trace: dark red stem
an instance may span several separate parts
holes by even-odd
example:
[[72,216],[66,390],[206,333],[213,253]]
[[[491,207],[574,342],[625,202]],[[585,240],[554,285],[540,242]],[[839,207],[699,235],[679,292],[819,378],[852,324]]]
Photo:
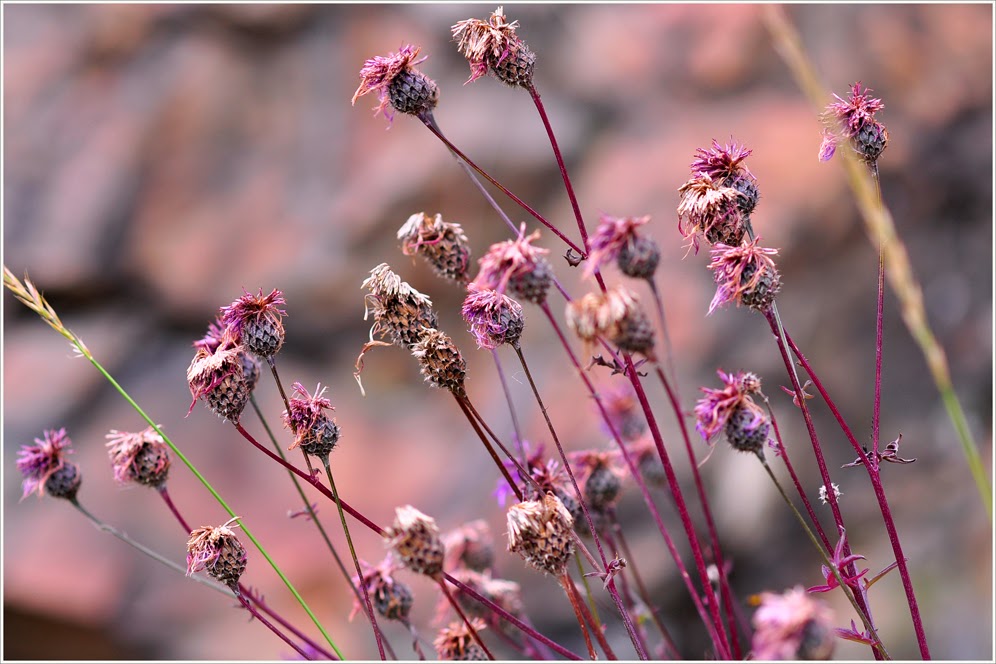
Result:
[[261,614],[242,594],[237,587],[233,589],[241,604],[258,620],[292,648],[306,660],[311,660],[312,658],[305,650],[280,631]]
[[473,639],[486,655],[489,660],[495,660],[494,656],[484,643],[477,631],[462,609],[456,601],[442,579],[438,579],[438,584],[440,589],[454,610],[459,616]]

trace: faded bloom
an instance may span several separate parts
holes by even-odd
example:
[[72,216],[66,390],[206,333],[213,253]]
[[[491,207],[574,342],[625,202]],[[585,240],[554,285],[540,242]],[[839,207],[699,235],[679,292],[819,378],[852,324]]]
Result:
[[361,287],[371,290],[365,297],[364,321],[371,312],[374,317],[374,323],[371,329],[371,337],[375,334],[381,337],[388,337],[393,344],[410,349],[415,345],[427,330],[435,328],[438,324],[437,315],[433,308],[430,298],[412,287],[404,281],[384,262],[371,270],[370,276],[363,283]]
[[486,254],[479,259],[480,269],[474,281],[477,285],[503,293],[509,288],[517,296],[537,304],[543,304],[552,281],[553,271],[545,255],[549,253],[548,249],[533,246],[533,242],[541,236],[538,230],[527,236],[525,234],[526,225],[521,224],[519,236],[514,240],[508,240],[492,245]]
[[[440,660],[471,661],[485,660],[489,659],[487,655],[476,642],[467,625],[463,621],[458,621],[441,630],[433,643]],[[474,618],[470,621],[474,630],[478,632],[486,628],[486,624],[478,618]]]
[[[606,415],[614,430],[626,441],[632,441],[638,439],[647,429],[646,417],[642,410],[633,388],[627,383],[621,383],[616,387],[604,390],[601,394]],[[606,426],[606,433],[611,434]]]
[[324,412],[334,410],[330,400],[323,396],[326,389],[318,385],[314,397],[300,383],[296,381],[293,385],[293,395],[288,401],[290,410],[281,414],[284,425],[295,433],[295,441],[288,449],[300,447],[308,454],[316,457],[325,462],[339,439],[340,431],[334,417],[330,417]]
[[241,576],[245,569],[247,562],[246,551],[229,526],[239,518],[235,517],[219,527],[204,526],[191,532],[187,545],[187,577],[198,571],[205,570],[212,577],[236,590]]
[[445,534],[443,540],[447,556],[448,567],[453,568],[463,566],[476,571],[483,571],[492,567],[495,560],[494,542],[487,523],[483,520],[475,520]]
[[[372,567],[364,561],[360,561],[363,569],[363,580],[353,575],[353,581],[357,588],[365,587],[369,594],[373,607],[386,619],[406,622],[414,601],[413,594],[409,586],[393,577],[394,568],[390,556],[376,567]],[[351,617],[362,608],[354,596],[354,605]]]
[[731,245],[738,245],[746,233],[746,226],[740,206],[744,195],[735,188],[722,185],[707,174],[697,174],[678,189],[681,198],[677,210],[679,231],[685,239],[691,239],[690,246],[698,250],[698,235],[703,235],[710,244],[720,242]]
[[540,500],[522,502],[512,506],[507,513],[508,541],[508,551],[519,553],[527,563],[536,569],[559,577],[566,573],[566,566],[574,549],[574,544],[570,534],[573,527],[574,520],[559,498],[548,493]]
[[286,304],[281,291],[274,289],[268,295],[264,296],[261,288],[256,296],[247,292],[241,298],[221,310],[222,321],[231,333],[234,340],[259,357],[267,358],[277,353],[284,342],[285,334],[282,319],[287,313],[276,305]]
[[432,217],[423,212],[412,214],[398,232],[398,239],[402,241],[402,250],[405,255],[421,254],[427,260],[438,275],[462,284],[467,282],[471,251],[468,239],[458,223],[445,222],[439,213]]
[[721,146],[714,138],[711,149],[698,148],[691,167],[693,175],[706,175],[723,187],[733,188],[741,194],[738,204],[743,215],[750,215],[756,206],[759,196],[756,178],[743,163],[753,151],[744,145],[734,142]]
[[494,349],[505,343],[517,348],[524,326],[524,315],[520,303],[495,290],[483,288],[472,282],[468,287],[468,294],[462,306],[462,314],[477,342],[479,348]]
[[464,385],[466,374],[466,363],[459,350],[448,335],[436,328],[425,331],[420,339],[411,349],[412,356],[418,360],[423,377],[431,386],[446,389],[458,396],[465,395]]
[[597,511],[603,511],[612,506],[617,500],[622,487],[623,470],[618,467],[616,454],[610,452],[585,451],[574,454],[573,460],[578,469],[578,481],[583,484],[584,497],[589,507]]
[[654,239],[638,234],[637,229],[650,221],[650,216],[634,217],[616,217],[602,214],[598,227],[590,239],[591,252],[585,267],[585,274],[590,275],[603,264],[614,259],[623,274],[635,278],[652,279],[660,258],[660,250]]
[[81,483],[81,474],[77,465],[65,459],[65,456],[74,452],[71,448],[72,443],[63,427],[58,430],[44,430],[42,439],[35,438],[35,444],[30,446],[24,445],[18,453],[16,465],[23,477],[22,486],[23,491],[22,500],[32,493],[42,496],[47,492],[52,496],[74,501]]
[[819,153],[819,161],[827,161],[833,157],[838,143],[845,139],[850,141],[853,148],[864,161],[870,164],[875,162],[887,146],[888,140],[888,133],[884,125],[875,120],[875,114],[885,108],[882,100],[870,96],[871,89],[862,87],[859,81],[852,85],[850,95],[846,101],[835,94],[837,101],[828,105],[821,117],[825,127]]
[[591,292],[579,299],[568,303],[566,309],[566,321],[568,326],[586,345],[593,345],[600,336],[615,344],[622,350],[628,352],[639,352],[652,358],[655,332],[652,324],[639,304],[639,299],[633,291],[621,286],[617,286],[605,292]]
[[668,482],[667,475],[655,444],[651,438],[645,435],[637,440],[631,445],[630,450],[634,456],[638,470],[643,478],[648,484],[661,488],[666,488]]
[[469,61],[471,73],[468,83],[480,78],[490,71],[497,78],[509,86],[531,88],[536,56],[515,33],[518,26],[518,21],[507,22],[502,7],[498,7],[491,15],[487,21],[476,19],[467,19],[459,22],[451,27],[453,38],[458,44],[458,50]]
[[112,430],[104,437],[109,441],[106,445],[113,468],[115,480],[123,484],[134,482],[155,488],[162,486],[167,480],[170,465],[169,448],[161,437],[151,426],[140,432],[134,433]]
[[760,380],[755,374],[747,372],[728,373],[718,370],[717,374],[726,387],[722,389],[699,388],[706,395],[698,401],[695,407],[696,429],[703,439],[708,442],[724,428],[733,415],[743,409],[751,415],[753,420],[766,421],[763,409],[754,402],[750,395],[760,393]]
[[[207,350],[208,354],[213,354],[221,344],[224,337],[225,327],[222,317],[218,315],[215,320],[208,325],[208,329],[203,338],[193,343],[194,348]],[[260,367],[259,362],[253,354],[245,351],[240,347],[239,357],[243,366],[244,378],[250,392],[256,387],[260,374]]]
[[[490,571],[479,572],[463,568],[453,570],[452,575],[471,589],[493,602],[513,616],[521,617],[523,610],[520,585],[513,581],[492,578]],[[485,621],[490,625],[501,628],[508,622],[496,613],[490,610],[457,586],[453,591],[454,597],[468,616],[479,618]],[[437,607],[436,620],[440,621],[452,607],[445,597],[441,597]]]
[[250,387],[245,377],[245,370],[241,357],[242,349],[233,339],[231,329],[227,329],[220,343],[212,352],[204,344],[198,347],[187,373],[188,385],[192,395],[192,402],[188,414],[192,411],[197,400],[203,398],[211,410],[224,419],[237,423],[249,399]]
[[[378,93],[379,103],[375,110],[375,115],[384,110],[389,105],[399,112],[421,117],[431,113],[438,101],[439,91],[437,83],[414,67],[428,58],[417,58],[421,48],[409,44],[402,46],[396,54],[392,53],[387,56],[376,56],[366,61],[360,71],[361,83],[352,97],[352,105],[360,97],[371,92]],[[393,119],[393,114],[384,111],[389,120]]]
[[757,660],[828,660],[832,656],[835,645],[835,635],[833,627],[833,613],[825,604],[809,596],[800,585],[782,594],[766,592],[760,593],[760,605],[753,617],[754,633],[752,642],[753,658]]
[[405,566],[411,571],[436,579],[442,574],[445,548],[435,521],[412,506],[407,505],[396,509],[396,518],[392,527],[388,529],[386,537],[388,543]]
[[759,247],[759,238],[734,247],[723,243],[717,243],[711,248],[712,259],[708,267],[713,270],[717,289],[708,311],[709,315],[718,307],[730,302],[734,302],[762,312],[770,308],[781,287],[781,279],[774,262],[770,257],[778,253],[778,249]]

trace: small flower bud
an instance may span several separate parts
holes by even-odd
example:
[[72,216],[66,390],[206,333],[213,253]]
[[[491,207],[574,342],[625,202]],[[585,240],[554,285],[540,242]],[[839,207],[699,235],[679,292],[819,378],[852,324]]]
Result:
[[133,433],[112,430],[105,438],[109,441],[106,445],[113,468],[115,480],[122,484],[133,482],[158,489],[166,482],[170,465],[169,449],[161,436],[150,426],[141,432]]
[[438,276],[463,284],[469,280],[468,271],[470,264],[470,247],[468,239],[459,224],[444,222],[440,213],[430,218],[424,211],[410,216],[398,232],[398,239],[402,241],[402,250],[405,255],[420,254],[428,261]]
[[522,223],[519,236],[514,240],[508,240],[492,245],[486,254],[479,260],[480,270],[474,281],[476,285],[503,293],[508,289],[521,298],[540,305],[544,303],[553,278],[553,270],[545,256],[550,250],[531,245],[540,237],[538,230],[526,237],[525,232],[526,225]]
[[256,296],[248,292],[230,305],[221,309],[222,321],[231,332],[234,341],[259,357],[267,358],[277,353],[284,343],[285,335],[282,318],[287,313],[276,305],[286,303],[280,290],[275,289],[264,297],[261,288]]
[[757,660],[807,660],[811,659],[828,660],[832,656],[835,644],[834,615],[826,605],[810,596],[800,585],[782,594],[766,592],[760,594],[760,605],[753,617],[754,633],[752,640],[753,658]]
[[445,548],[435,521],[410,505],[396,508],[396,517],[393,527],[387,530],[387,541],[401,561],[409,570],[436,579],[442,574]]
[[527,563],[536,569],[559,577],[566,573],[566,567],[575,547],[570,535],[574,521],[562,502],[555,495],[547,493],[541,500],[523,502],[512,506],[507,513],[507,521],[509,542],[507,550],[519,553]]
[[211,410],[224,419],[237,423],[248,401],[250,394],[250,387],[245,378],[240,346],[236,346],[229,332],[213,353],[203,346],[199,346],[187,372],[188,383],[192,396],[192,401],[188,414],[193,408],[198,399],[203,398]]
[[295,441],[288,449],[299,447],[306,453],[327,462],[328,457],[339,439],[340,430],[334,419],[325,414],[325,410],[334,410],[330,400],[322,396],[326,389],[318,385],[314,397],[297,381],[293,385],[294,394],[288,401],[290,410],[282,414],[284,425],[295,433]]
[[712,259],[708,267],[713,270],[717,289],[709,308],[710,314],[718,307],[732,301],[763,313],[770,308],[781,287],[781,278],[770,256],[777,255],[778,249],[758,247],[759,237],[742,245],[732,246],[717,242],[712,249]]
[[187,576],[204,569],[212,577],[235,590],[247,564],[247,555],[244,547],[229,527],[237,517],[218,527],[205,526],[192,531],[187,544]]
[[16,464],[23,477],[22,486],[23,491],[22,500],[33,492],[41,496],[48,492],[50,496],[74,501],[83,478],[77,465],[67,460],[65,456],[75,452],[71,448],[72,443],[64,428],[57,430],[44,430],[42,439],[35,438],[35,445],[21,447]]
[[385,262],[371,270],[370,276],[363,282],[362,287],[371,290],[365,298],[367,313],[373,312],[375,322],[370,332],[388,338],[395,344],[410,349],[419,341],[427,329],[435,329],[438,324],[437,315],[429,298],[412,287],[398,276]]
[[[422,117],[432,112],[438,101],[439,89],[435,82],[416,68],[426,57],[416,59],[421,47],[406,45],[400,48],[397,54],[392,53],[387,56],[376,56],[366,61],[360,71],[361,82],[352,99],[353,105],[359,97],[372,92],[378,92],[379,104],[375,110],[375,115],[383,110],[389,105],[399,112]],[[385,113],[390,119],[392,114]]]
[[494,290],[483,288],[472,282],[468,287],[469,292],[462,306],[462,314],[464,319],[470,326],[479,348],[493,349],[505,343],[517,348],[524,326],[524,315],[521,305],[512,299]]
[[[487,655],[476,642],[466,624],[462,621],[452,623],[447,627],[441,630],[433,643],[440,660],[461,661],[481,661],[489,659]],[[485,623],[478,618],[472,618],[471,624],[477,633],[486,628]]]
[[426,382],[435,387],[446,389],[459,396],[464,394],[464,383],[466,375],[466,363],[457,347],[449,336],[439,330],[432,329],[424,332],[421,338],[411,349],[412,354],[419,362],[421,372]]

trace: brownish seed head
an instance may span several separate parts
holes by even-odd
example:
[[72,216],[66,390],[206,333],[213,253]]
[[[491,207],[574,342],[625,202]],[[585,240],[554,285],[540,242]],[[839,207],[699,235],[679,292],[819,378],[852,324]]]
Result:
[[199,347],[187,371],[188,384],[193,398],[190,408],[190,412],[198,399],[203,398],[211,409],[221,417],[238,424],[242,412],[248,401],[250,394],[250,387],[245,378],[243,364],[240,353],[244,352],[227,333],[224,339],[213,353],[205,347]]
[[427,329],[435,329],[438,324],[437,315],[430,299],[401,279],[385,262],[371,270],[370,276],[363,282],[362,287],[370,291],[365,298],[366,310],[364,318],[371,313],[375,317],[370,334],[388,338],[394,344],[410,349],[419,341]]
[[523,502],[512,506],[507,513],[508,539],[508,551],[519,553],[527,563],[536,569],[560,577],[566,572],[566,566],[575,548],[570,534],[573,527],[573,518],[559,498],[548,492],[541,500]]
[[170,464],[169,449],[161,436],[151,426],[140,432],[134,433],[112,430],[106,437],[109,442],[106,444],[116,480],[120,483],[133,482],[155,488],[162,486],[167,480]]
[[247,555],[244,547],[229,527],[239,517],[235,517],[222,526],[215,527],[205,526],[191,532],[187,545],[187,576],[204,569],[209,575],[233,589],[237,588],[238,582],[246,567]]
[[393,526],[387,532],[387,542],[404,565],[413,572],[437,579],[442,575],[445,548],[435,521],[410,505],[396,508],[396,518]]
[[421,372],[426,382],[433,386],[449,390],[459,397],[465,394],[464,385],[466,374],[466,363],[459,350],[448,335],[437,329],[431,329],[425,331],[420,339],[411,349],[412,354],[419,362]]
[[[447,627],[441,630],[433,642],[440,660],[461,661],[479,661],[488,659],[487,655],[476,642],[466,624],[461,621],[452,623]],[[474,630],[478,633],[487,627],[480,618],[472,618],[471,623]]]
[[469,279],[468,273],[471,252],[469,242],[460,225],[456,223],[445,222],[439,213],[432,217],[421,211],[410,216],[398,232],[398,239],[402,241],[402,249],[405,255],[421,254],[429,263],[437,275],[464,285]]

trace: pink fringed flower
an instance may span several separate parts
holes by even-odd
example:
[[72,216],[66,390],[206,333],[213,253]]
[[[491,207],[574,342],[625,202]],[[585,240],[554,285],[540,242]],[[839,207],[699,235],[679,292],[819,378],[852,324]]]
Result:
[[753,617],[755,631],[752,641],[753,658],[760,661],[769,660],[825,660],[831,657],[835,644],[835,632],[833,626],[833,613],[827,606],[809,596],[800,585],[782,594],[766,592],[760,594],[760,605]]
[[72,443],[63,427],[58,430],[44,430],[42,439],[35,438],[35,445],[24,445],[18,453],[16,465],[23,477],[22,485],[23,491],[22,500],[32,493],[42,496],[47,492],[54,497],[74,499],[81,482],[81,475],[77,466],[63,457],[74,452],[71,448]]
[[737,201],[740,211],[746,216],[751,214],[756,206],[759,195],[756,178],[743,162],[752,154],[752,150],[734,141],[721,146],[714,138],[710,149],[699,148],[691,165],[692,175],[706,175],[724,187],[733,188],[741,194]]
[[491,71],[498,78],[509,85],[527,87],[531,84],[536,56],[515,33],[518,27],[518,21],[507,22],[502,6],[498,7],[486,21],[472,18],[461,21],[451,27],[453,38],[458,44],[458,50],[469,61],[471,73],[467,83],[474,81]]
[[210,409],[226,420],[238,423],[242,412],[249,399],[251,387],[247,379],[242,359],[244,352],[241,346],[236,343],[230,330],[226,330],[214,351],[208,350],[211,344],[203,344],[198,347],[187,373],[188,385],[192,396],[192,400],[188,414],[192,411],[198,399],[204,399]]
[[639,234],[636,230],[650,221],[650,216],[634,217],[616,217],[603,214],[598,227],[590,239],[591,252],[585,266],[585,275],[590,276],[605,263],[615,260],[621,271],[629,277],[651,279],[659,263],[660,251],[653,239]]
[[222,322],[231,333],[234,341],[260,357],[268,358],[278,352],[284,342],[285,334],[282,319],[287,313],[276,305],[285,304],[282,292],[275,289],[265,297],[261,288],[256,296],[247,292],[240,298],[228,306],[221,309]]
[[717,289],[708,311],[710,315],[716,308],[729,302],[735,302],[758,311],[764,311],[770,307],[781,287],[781,278],[770,256],[777,255],[778,249],[758,247],[759,237],[742,245],[732,246],[722,243],[715,244],[711,249],[712,259],[708,267],[713,270]]
[[698,236],[703,235],[710,244],[720,242],[731,245],[739,244],[747,231],[739,204],[742,194],[732,187],[724,186],[706,174],[697,174],[678,189],[681,199],[677,208],[678,218],[678,229],[684,238],[691,240],[690,246],[698,250]]
[[884,150],[888,142],[888,133],[885,127],[875,119],[875,114],[885,108],[881,99],[870,96],[871,89],[863,88],[859,81],[852,85],[849,97],[846,101],[834,93],[836,101],[829,104],[821,117],[825,127],[819,153],[819,161],[827,161],[833,157],[838,143],[845,139],[850,140],[854,149],[865,162],[874,163]]
[[728,373],[718,370],[717,374],[724,385],[723,389],[699,388],[706,395],[698,401],[695,407],[696,430],[707,443],[722,430],[735,412],[745,409],[758,422],[764,419],[764,411],[752,400],[751,395],[760,393],[760,380],[755,374],[747,372]]
[[295,382],[293,386],[293,395],[288,401],[290,410],[281,414],[284,425],[295,433],[295,441],[288,449],[300,447],[308,454],[325,461],[339,439],[340,430],[334,419],[328,416],[325,411],[334,410],[331,401],[323,396],[326,389],[319,384],[316,388],[316,392],[313,397],[301,383]]
[[[433,80],[414,67],[427,59],[427,57],[417,58],[421,48],[409,44],[401,47],[397,53],[392,53],[387,56],[376,56],[366,61],[360,71],[361,82],[352,99],[352,105],[362,96],[375,91],[378,95],[379,103],[375,110],[375,115],[389,106],[402,113],[420,116],[431,112],[438,101],[439,89]],[[385,111],[385,115],[389,120],[393,119],[393,114]]]
[[240,517],[234,517],[223,525],[216,527],[204,526],[191,532],[187,545],[187,577],[198,571],[205,570],[212,577],[235,590],[247,564],[247,554],[245,549],[229,526]]
[[516,239],[503,241],[492,245],[487,252],[479,261],[480,269],[474,281],[476,285],[503,293],[508,289],[518,296],[537,304],[545,302],[547,292],[552,282],[552,268],[545,257],[550,250],[532,245],[540,236],[539,230],[525,236],[526,225],[522,224],[519,235]]
[[500,345],[507,344],[517,347],[524,327],[524,317],[521,305],[514,300],[495,290],[483,288],[471,282],[468,287],[469,292],[462,306],[462,314],[477,342],[479,348],[494,349]]
[[106,437],[109,442],[106,445],[113,469],[115,480],[123,484],[133,482],[151,487],[158,488],[166,482],[170,466],[169,449],[161,436],[151,426],[138,433],[111,430]]

